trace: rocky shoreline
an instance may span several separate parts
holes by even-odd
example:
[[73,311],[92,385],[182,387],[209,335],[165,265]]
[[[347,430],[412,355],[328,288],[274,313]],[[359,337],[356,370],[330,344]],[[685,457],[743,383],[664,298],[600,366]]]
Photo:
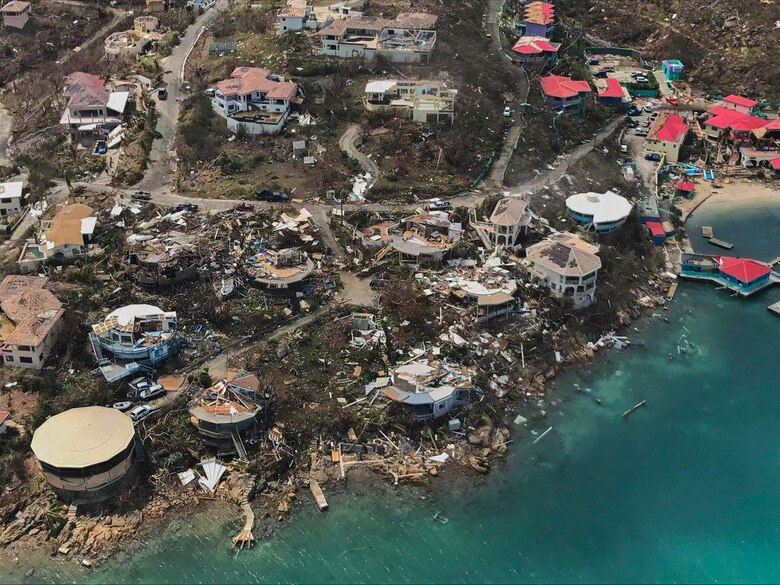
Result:
[[[240,518],[240,504],[244,495],[247,475],[241,470],[230,468],[227,477],[212,498],[181,487],[176,475],[159,472],[150,479],[152,487],[145,501],[121,502],[116,512],[90,510],[77,518],[67,518],[67,511],[41,486],[33,493],[0,510],[0,517],[6,527],[0,535],[0,545],[6,558],[12,559],[44,554],[63,562],[81,563],[85,569],[101,566],[119,557],[137,552],[149,535],[156,533],[177,520],[206,509],[217,501],[236,505],[236,519]],[[400,482],[437,489],[436,476],[445,476],[445,481],[489,473],[495,462],[505,457],[511,442],[522,439],[521,429],[530,431],[562,404],[562,399],[551,390],[553,381],[570,366],[592,362],[601,351],[600,346],[588,341],[584,334],[570,336],[566,345],[558,344],[563,360],[559,365],[538,369],[520,395],[508,395],[493,417],[484,416],[456,443],[448,445],[448,462],[442,465],[429,459],[430,451],[401,453],[401,436],[389,428],[385,430],[388,441],[399,453],[378,465],[356,465],[350,473],[356,475],[363,484],[367,478],[387,483],[382,477]],[[251,505],[255,515],[254,536],[260,540],[272,538],[298,505],[310,505],[308,496],[299,494],[314,479],[330,491],[344,486],[339,465],[330,461],[328,445],[321,445],[320,451],[309,453],[309,466],[299,462],[282,481],[267,481],[257,476]],[[620,313],[621,327],[626,330],[639,319],[649,316],[649,310],[666,305],[666,282],[653,276],[644,286],[631,291],[632,303]],[[430,441],[436,446],[436,438],[431,432]],[[371,456],[365,455],[362,460],[371,462]]]

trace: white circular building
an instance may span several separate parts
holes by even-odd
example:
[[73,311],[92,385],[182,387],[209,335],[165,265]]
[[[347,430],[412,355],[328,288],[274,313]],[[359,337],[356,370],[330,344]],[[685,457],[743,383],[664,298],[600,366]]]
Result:
[[98,406],[69,409],[48,419],[34,432],[31,448],[47,481],[58,496],[67,501],[98,501],[114,496],[122,486],[126,486],[136,476],[137,466],[135,429],[130,417],[114,409]]
[[566,205],[569,215],[575,222],[587,229],[592,229],[600,233],[609,233],[621,227],[633,208],[633,204],[623,197],[611,191],[602,194],[591,192],[575,194],[567,198]]

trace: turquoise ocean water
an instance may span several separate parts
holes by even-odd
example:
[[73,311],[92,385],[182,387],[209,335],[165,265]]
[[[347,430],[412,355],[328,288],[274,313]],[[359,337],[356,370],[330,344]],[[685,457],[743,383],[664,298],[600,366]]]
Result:
[[[331,510],[320,514],[302,491],[306,503],[274,539],[238,554],[228,546],[240,523],[236,508],[190,518],[150,541],[140,553],[91,576],[76,565],[42,564],[27,578],[24,563],[0,573],[3,580],[125,582],[430,582],[434,583],[515,582],[780,582],[780,320],[765,309],[780,298],[780,286],[749,300],[738,300],[706,284],[683,284],[671,309],[639,330],[629,333],[634,344],[626,351],[613,350],[592,366],[571,371],[558,380],[558,396],[569,399],[539,427],[555,429],[535,445],[520,432],[506,462],[486,479],[475,479],[473,488],[428,494],[408,488],[329,495]],[[772,215],[762,214],[730,237],[747,256],[768,257],[780,254],[780,236],[761,242],[762,224],[774,230]],[[727,238],[730,219],[702,214],[699,219],[712,223]],[[621,412],[642,399],[648,404],[625,421]],[[677,348],[689,341],[687,354]],[[587,391],[574,393],[575,383]]]

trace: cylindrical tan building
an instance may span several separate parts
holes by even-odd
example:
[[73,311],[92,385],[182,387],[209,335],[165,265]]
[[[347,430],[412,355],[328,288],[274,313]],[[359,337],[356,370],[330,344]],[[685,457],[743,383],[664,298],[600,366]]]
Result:
[[97,501],[113,497],[123,486],[127,486],[135,477],[137,472],[137,456],[135,428],[130,418],[115,409],[97,406],[72,409],[51,417],[34,432],[31,448],[47,481],[60,498],[67,501]]

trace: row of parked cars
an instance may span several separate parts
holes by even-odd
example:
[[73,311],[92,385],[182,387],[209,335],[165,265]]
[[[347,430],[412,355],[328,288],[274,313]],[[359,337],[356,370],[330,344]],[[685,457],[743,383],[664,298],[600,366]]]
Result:
[[[140,377],[129,382],[130,389],[129,396],[138,398],[145,401],[152,400],[164,396],[166,392],[162,386],[145,377]],[[137,422],[145,418],[155,412],[156,408],[148,404],[143,404],[133,407],[133,402],[129,400],[117,402],[111,405],[113,408],[122,412],[126,412],[133,422]]]

